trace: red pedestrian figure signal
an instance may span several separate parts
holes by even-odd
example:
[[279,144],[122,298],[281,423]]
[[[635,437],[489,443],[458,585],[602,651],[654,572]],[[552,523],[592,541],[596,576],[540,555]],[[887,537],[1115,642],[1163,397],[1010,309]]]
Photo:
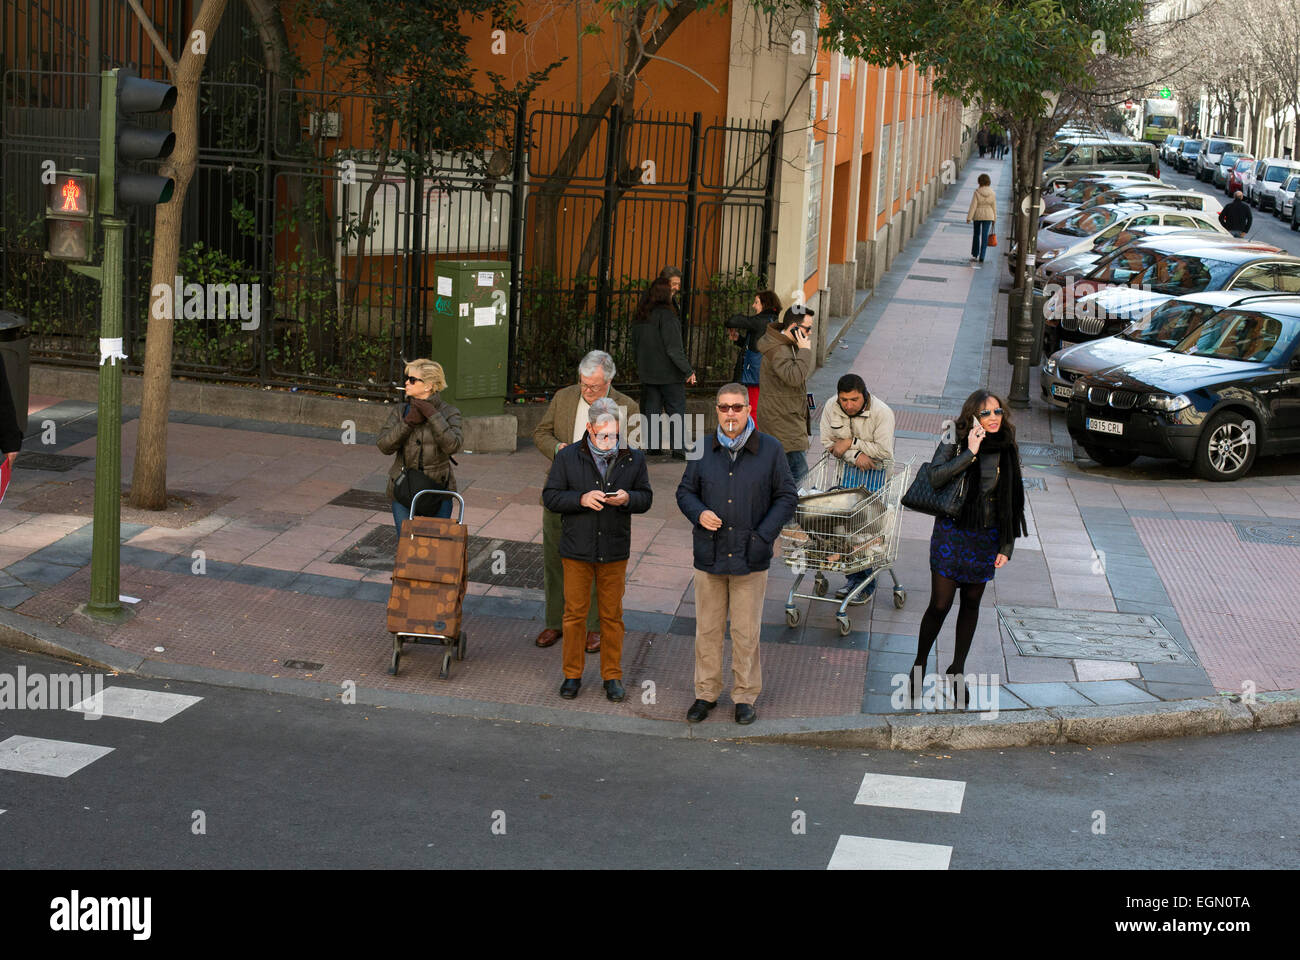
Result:
[[63,202],[59,210],[70,212],[85,213],[84,192],[76,179],[69,178],[65,181],[61,190]]

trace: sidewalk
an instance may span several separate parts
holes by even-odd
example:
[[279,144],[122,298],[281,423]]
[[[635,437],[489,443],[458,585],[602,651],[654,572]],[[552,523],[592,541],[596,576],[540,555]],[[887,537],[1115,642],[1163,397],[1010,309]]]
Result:
[[[697,728],[683,722],[692,694],[694,611],[689,526],[675,505],[679,463],[651,464],[654,508],[633,521],[624,663],[628,700],[615,706],[604,699],[592,666],[579,699],[561,702],[559,648],[538,649],[531,642],[542,626],[540,490],[548,461],[531,446],[512,454],[459,455],[457,473],[471,536],[466,659],[439,681],[441,649],[407,645],[397,678],[386,674],[392,642],[384,626],[394,535],[384,488],[388,463],[367,435],[343,444],[341,431],[174,413],[169,431],[169,491],[177,503],[163,515],[123,511],[121,593],[140,598],[129,623],[109,627],[75,612],[88,597],[95,416],[93,405],[33,396],[30,435],[0,518],[0,636],[121,670],[334,697],[352,680],[358,703],[398,704],[440,712],[701,737],[793,738],[839,744],[985,746],[1095,737],[1101,740],[1250,727],[1296,719],[1300,700],[1289,694],[1239,704],[1217,693],[1291,691],[1300,686],[1300,596],[1277,585],[1300,580],[1300,485],[1283,460],[1229,486],[1208,486],[1172,469],[1116,470],[1076,466],[1061,417],[1044,409],[1031,382],[1032,409],[1014,412],[1025,468],[1031,533],[988,589],[967,671],[996,678],[999,716],[894,709],[890,696],[914,657],[916,630],[927,601],[930,518],[907,512],[896,574],[908,595],[896,610],[886,588],[875,606],[850,608],[854,630],[841,639],[829,604],[800,601],[801,623],[787,628],[784,607],[793,576],[774,562],[763,612],[763,688],[757,725],[733,726],[729,701]],[[896,261],[810,386],[820,406],[850,369],[897,411],[897,457],[929,459],[944,423],[979,385],[1005,390],[1012,370],[992,338],[1004,335],[1001,259],[971,268],[965,210],[978,173],[989,172],[1004,207],[1008,203],[1009,161],[974,160]],[[129,483],[137,423],[128,407],[123,428],[124,482]],[[931,670],[952,660],[954,611],[942,631]],[[52,424],[56,443],[40,443]]]

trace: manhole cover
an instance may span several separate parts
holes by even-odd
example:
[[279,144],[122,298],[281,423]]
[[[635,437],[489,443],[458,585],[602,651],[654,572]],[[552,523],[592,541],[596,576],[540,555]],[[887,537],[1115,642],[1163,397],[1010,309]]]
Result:
[[376,512],[391,511],[391,502],[382,491],[378,492],[369,491],[353,488],[329,501],[330,505],[335,505],[372,510]]
[[64,472],[70,471],[80,464],[88,461],[90,457],[48,453],[22,451],[14,462],[15,469],[25,469]]
[[940,283],[946,283],[948,278],[933,276],[909,274],[906,279],[911,279],[929,282]]
[[1300,525],[1286,524],[1264,521],[1232,521],[1238,537],[1242,542],[1262,543],[1276,545],[1300,546]]
[[[468,541],[468,579],[475,582],[498,585],[544,589],[543,544],[469,536]],[[377,527],[330,562],[385,572],[392,571],[396,550],[396,531],[391,525]]]
[[1046,492],[1047,490],[1045,479],[1041,477],[1022,477],[1022,484],[1025,489],[1041,491]]
[[322,669],[325,664],[316,662],[303,660],[287,660],[282,664],[285,668],[316,671]]
[[1071,462],[1074,458],[1072,448],[1060,445],[1020,443],[1018,446],[1021,456],[1025,458],[1044,458],[1067,462]]
[[997,606],[1000,623],[1006,626],[1020,654],[1024,656],[1159,663],[1193,663],[1159,620],[1150,615],[1018,606]]

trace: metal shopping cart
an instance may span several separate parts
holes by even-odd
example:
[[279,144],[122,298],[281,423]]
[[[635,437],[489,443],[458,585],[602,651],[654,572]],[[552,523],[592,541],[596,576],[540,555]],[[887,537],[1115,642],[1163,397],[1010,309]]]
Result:
[[[838,603],[836,619],[840,636],[846,636],[853,627],[846,608],[869,589],[873,589],[870,602],[874,607],[874,586],[880,574],[887,571],[893,583],[893,601],[896,608],[903,608],[907,594],[893,572],[899,545],[902,511],[901,503],[913,461],[881,461],[873,470],[860,469],[828,455],[818,462],[803,480],[794,519],[781,531],[782,560],[798,574],[789,593],[785,609],[788,626],[796,627],[802,618],[795,599]],[[849,574],[869,571],[867,578],[841,601],[828,596],[827,571]],[[799,593],[800,585],[809,571],[815,571],[813,594]]]

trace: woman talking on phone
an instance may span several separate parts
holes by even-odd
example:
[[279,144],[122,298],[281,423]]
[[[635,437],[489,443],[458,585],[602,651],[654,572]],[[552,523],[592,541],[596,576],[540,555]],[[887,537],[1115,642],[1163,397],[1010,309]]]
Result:
[[[961,599],[956,625],[955,656],[944,672],[953,677],[964,675],[966,657],[970,650],[986,583],[1011,559],[1015,538],[1027,534],[1024,511],[1024,493],[1014,428],[1000,398],[985,390],[977,390],[966,399],[955,425],[955,442],[941,441],[930,465],[930,483],[936,490],[966,474],[966,493],[958,518],[936,517],[930,545],[931,596],[920,626],[916,656],[908,687],[913,701],[930,651],[959,590]],[[969,690],[964,691],[962,707],[969,704]]]

